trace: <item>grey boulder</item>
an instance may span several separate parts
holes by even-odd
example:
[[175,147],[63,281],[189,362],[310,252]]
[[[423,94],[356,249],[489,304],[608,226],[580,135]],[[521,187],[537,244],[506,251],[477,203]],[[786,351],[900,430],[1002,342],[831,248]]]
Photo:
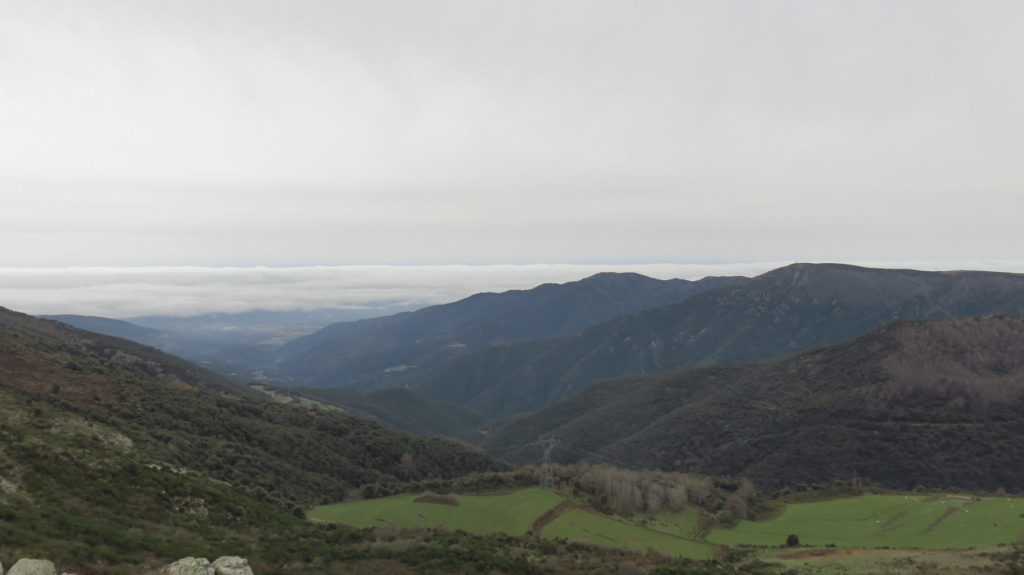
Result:
[[[57,575],[54,564],[50,560],[32,559],[23,558],[17,561],[10,569],[7,575]],[[0,573],[2,573],[2,567],[0,567]]]

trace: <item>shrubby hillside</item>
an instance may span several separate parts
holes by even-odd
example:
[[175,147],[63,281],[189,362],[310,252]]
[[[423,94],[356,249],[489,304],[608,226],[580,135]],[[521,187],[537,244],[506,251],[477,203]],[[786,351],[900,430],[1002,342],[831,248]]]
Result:
[[105,571],[104,565],[173,560],[188,555],[218,556],[229,552],[251,556],[256,562],[301,560],[306,537],[326,546],[329,540],[343,541],[351,534],[330,534],[301,520],[302,509],[312,504],[339,501],[355,490],[388,493],[403,481],[451,478],[471,472],[509,468],[478,450],[452,440],[413,436],[334,411],[277,405],[257,395],[246,386],[145,346],[0,309],[0,557],[36,555],[56,559],[85,573]]
[[428,397],[404,387],[376,389],[364,392],[342,387],[274,387],[276,393],[295,395],[342,408],[348,413],[375,420],[399,430],[424,435],[440,435],[455,436],[463,431],[484,424],[488,418],[469,408]]
[[928,321],[897,321],[850,341],[779,359],[717,367],[687,368],[646,376],[635,376],[602,382],[535,413],[512,417],[478,438],[482,446],[514,461],[535,461],[540,454],[536,438],[542,434],[558,439],[552,455],[557,462],[610,462],[628,467],[688,471],[721,476],[746,477],[765,490],[833,480],[864,480],[895,488],[953,488],[1020,491],[1024,486],[1024,318],[999,316]]

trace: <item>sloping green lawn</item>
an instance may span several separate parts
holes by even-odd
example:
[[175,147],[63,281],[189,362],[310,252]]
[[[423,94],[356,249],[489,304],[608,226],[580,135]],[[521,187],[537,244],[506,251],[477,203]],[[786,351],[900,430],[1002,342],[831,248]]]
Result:
[[415,502],[416,495],[402,496],[321,506],[313,509],[307,514],[311,518],[345,524],[360,528],[387,525],[415,527],[433,527],[442,526],[451,530],[463,530],[471,533],[484,534],[501,532],[516,535],[523,535],[529,530],[534,520],[561,502],[562,498],[551,491],[535,488],[502,495],[457,496],[458,506],[437,503]]
[[542,530],[542,538],[565,538],[572,541],[585,542],[605,546],[645,550],[652,548],[662,553],[695,559],[712,559],[712,546],[660,531],[656,531],[608,517],[581,510],[572,510],[562,514]]

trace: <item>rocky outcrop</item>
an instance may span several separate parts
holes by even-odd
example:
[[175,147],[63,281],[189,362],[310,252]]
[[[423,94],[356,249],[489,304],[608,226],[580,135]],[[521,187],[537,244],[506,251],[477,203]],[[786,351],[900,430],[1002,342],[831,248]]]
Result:
[[[212,563],[206,558],[185,557],[165,567],[159,571],[159,575],[253,575],[253,572],[246,559],[238,556],[224,556],[217,559]],[[58,575],[52,561],[36,559],[22,559],[17,561],[5,575]],[[4,575],[3,564],[0,562],[0,575]]]
[[18,486],[13,482],[4,477],[0,476],[0,493],[16,493],[18,490]]
[[32,559],[24,558],[17,561],[10,569],[7,575],[57,575],[54,564],[50,560]]
[[253,575],[253,572],[246,559],[238,556],[225,556],[219,558],[213,562],[212,566],[215,571],[215,575]]
[[246,559],[235,556],[226,556],[216,559],[212,564],[205,558],[187,557],[169,565],[160,571],[160,575],[253,575],[252,569],[250,568]]
[[186,557],[171,564],[161,570],[159,575],[215,575],[215,571],[209,561],[205,558]]

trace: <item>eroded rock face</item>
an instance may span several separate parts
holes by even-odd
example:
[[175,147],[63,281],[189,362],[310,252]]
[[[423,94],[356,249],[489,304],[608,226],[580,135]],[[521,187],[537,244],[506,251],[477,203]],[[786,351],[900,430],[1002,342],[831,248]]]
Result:
[[238,556],[225,556],[219,558],[212,563],[216,575],[253,575],[253,572],[246,559]]
[[215,575],[215,571],[208,560],[204,558],[186,557],[175,562],[160,570],[160,575]]
[[[10,569],[7,575],[57,575],[54,564],[50,560],[32,559],[23,558],[17,561]],[[3,568],[0,568],[1,573]]]
[[18,486],[12,481],[4,477],[0,477],[0,493],[16,493],[18,490]]

